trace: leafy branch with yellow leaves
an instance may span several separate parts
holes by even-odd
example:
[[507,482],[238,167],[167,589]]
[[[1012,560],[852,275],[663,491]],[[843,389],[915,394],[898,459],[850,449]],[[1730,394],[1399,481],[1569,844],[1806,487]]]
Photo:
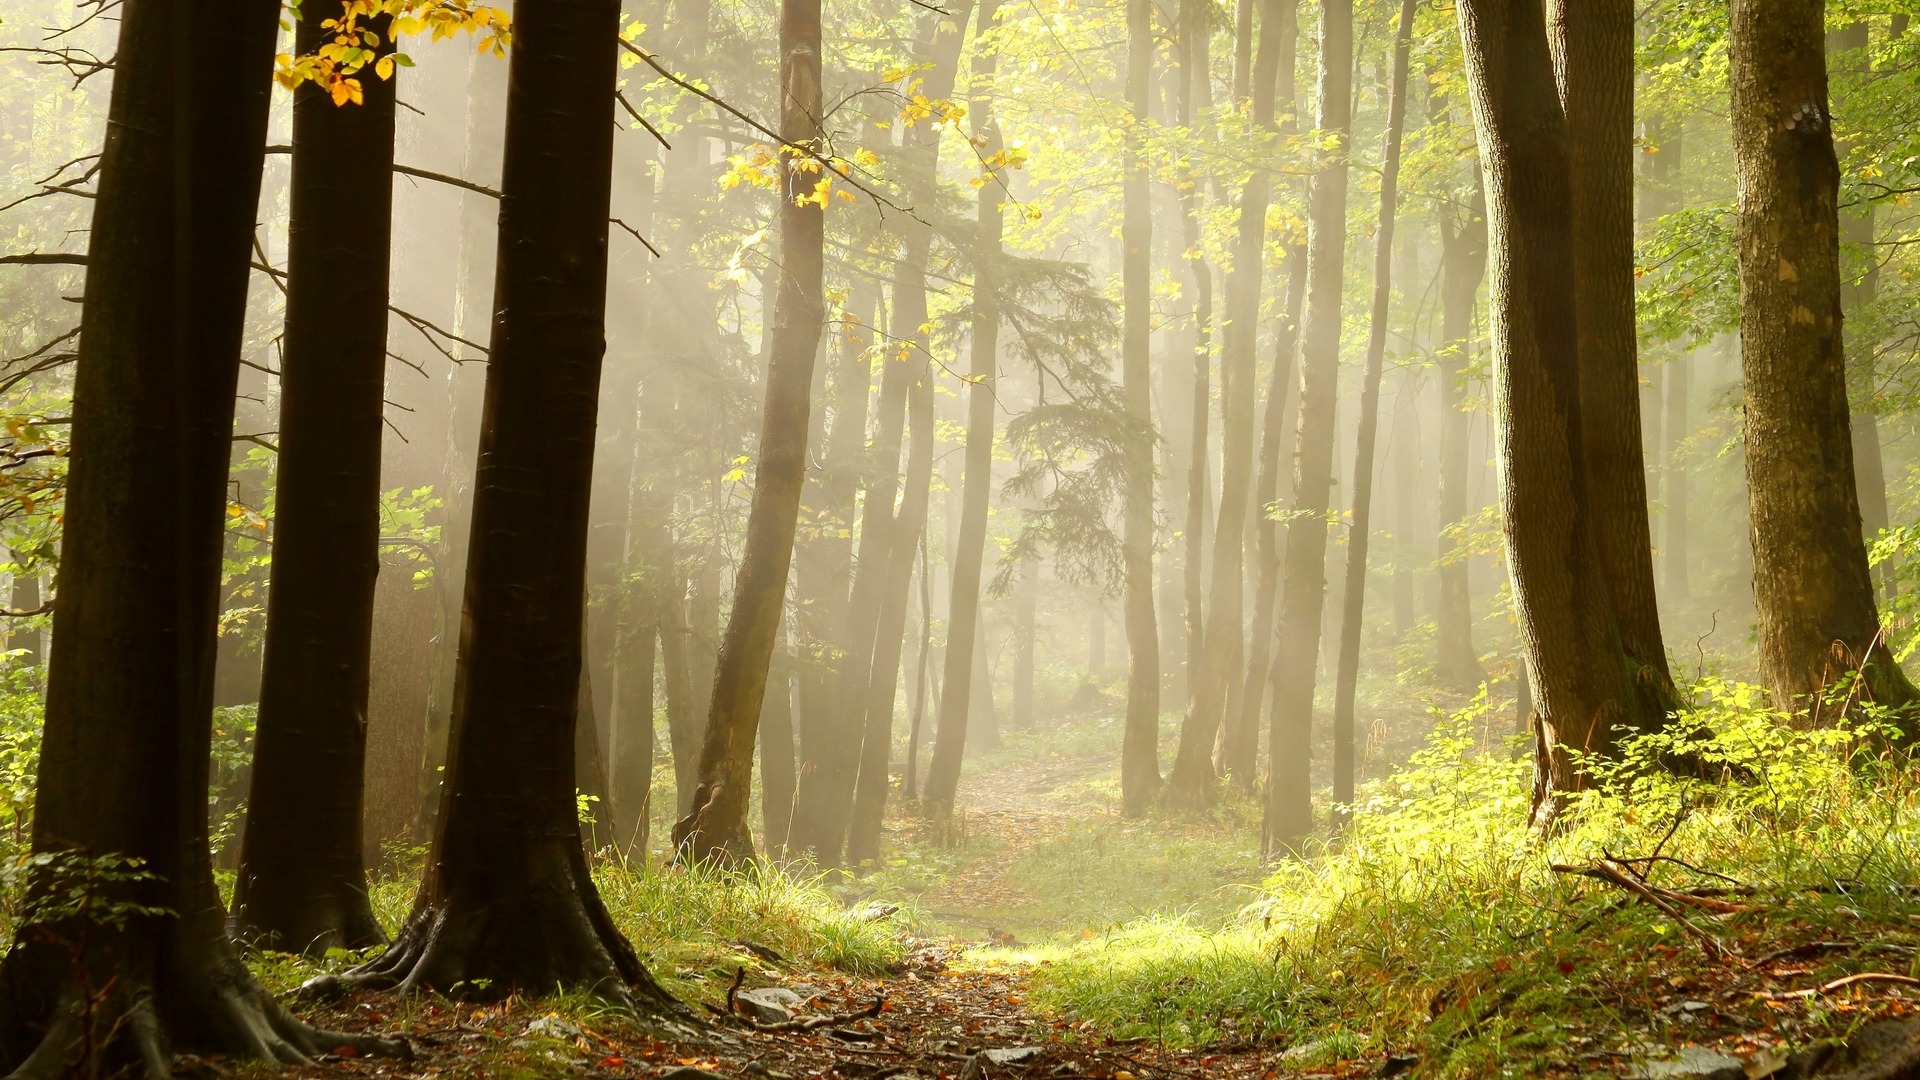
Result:
[[[376,77],[384,81],[393,78],[396,68],[414,66],[410,56],[394,49],[399,38],[429,34],[434,42],[465,32],[477,39],[477,51],[503,57],[512,42],[511,18],[505,8],[463,0],[340,0],[341,14],[320,24],[334,36],[309,54],[279,54],[276,58],[275,80],[290,91],[309,81],[325,89],[336,106],[363,103],[362,74],[370,64]],[[374,27],[384,21],[388,32],[384,35]]]

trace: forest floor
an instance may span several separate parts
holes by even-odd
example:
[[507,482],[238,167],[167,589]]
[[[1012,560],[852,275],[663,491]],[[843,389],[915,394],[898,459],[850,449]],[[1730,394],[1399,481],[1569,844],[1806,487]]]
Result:
[[[971,757],[954,843],[938,845],[909,814],[888,820],[889,865],[847,884],[817,883],[849,917],[888,934],[894,951],[880,964],[850,945],[839,963],[807,955],[750,916],[711,922],[705,947],[666,958],[654,941],[655,970],[690,1006],[691,1022],[641,1022],[583,997],[479,1005],[368,994],[301,1010],[326,1027],[405,1034],[418,1054],[413,1061],[334,1057],[293,1074],[396,1078],[545,1076],[882,1080],[1169,1080],[1511,1075],[1737,1080],[1843,1074],[1789,1061],[1788,1051],[1920,1014],[1920,913],[1875,907],[1843,895],[1799,896],[1776,911],[1752,911],[1739,892],[1697,897],[1678,917],[1600,884],[1568,901],[1562,938],[1512,934],[1505,950],[1472,959],[1474,970],[1412,968],[1384,980],[1374,1000],[1418,999],[1419,1009],[1375,1016],[1334,1003],[1350,986],[1298,1005],[1335,1022],[1248,1037],[1196,1018],[1176,985],[1140,1012],[1090,1019],[1061,1010],[1062,965],[1146,923],[1228,934],[1238,912],[1261,896],[1255,809],[1231,798],[1207,822],[1122,821],[1106,722],[1092,720],[1044,733],[1007,733],[1000,747]],[[737,977],[748,992],[771,990],[784,1001],[785,1030],[763,1030],[725,1011]],[[1891,1030],[1916,1071],[1857,1075],[1920,1076],[1920,1024]],[[1409,742],[1398,729],[1380,735],[1384,742]]]

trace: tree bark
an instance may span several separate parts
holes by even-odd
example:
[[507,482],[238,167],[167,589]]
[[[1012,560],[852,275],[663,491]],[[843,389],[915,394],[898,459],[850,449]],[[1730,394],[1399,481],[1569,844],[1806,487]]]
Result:
[[1852,670],[1864,675],[1863,695],[1885,706],[1900,708],[1914,700],[1914,689],[1879,640],[1880,625],[1863,545],[1849,419],[1842,329],[1837,167],[1831,130],[1823,40],[1824,5],[1816,0],[1735,0],[1731,10],[1730,45],[1733,137],[1738,185],[1738,243],[1746,456],[1762,676],[1780,708],[1819,715],[1819,695]]
[[1633,86],[1634,0],[1551,0],[1550,40],[1569,141],[1581,439],[1588,515],[1611,598],[1615,620],[1634,684],[1645,701],[1635,715],[1642,730],[1659,730],[1678,701],[1669,669],[1656,599],[1643,441],[1634,298]]
[[[1158,740],[1160,701],[1159,639],[1153,593],[1154,491],[1151,442],[1129,447],[1122,537],[1126,632],[1129,652],[1128,696],[1124,724],[1121,775],[1123,813],[1133,818],[1146,814],[1159,787]],[[1125,412],[1144,429],[1151,427],[1150,363],[1152,218],[1149,178],[1140,145],[1150,120],[1150,87],[1153,45],[1150,0],[1127,0],[1127,59],[1125,86],[1131,117],[1123,158],[1123,291],[1122,376]],[[1028,712],[1031,692],[1031,637],[1023,644]]]
[[1416,0],[1401,0],[1394,46],[1382,171],[1379,224],[1376,231],[1370,332],[1363,376],[1352,482],[1352,512],[1348,538],[1333,724],[1334,749],[1333,800],[1338,808],[1351,807],[1355,793],[1355,701],[1371,527],[1371,504],[1378,423],[1378,408],[1391,293],[1392,258],[1397,209],[1397,183],[1405,118],[1409,57]]
[[[254,226],[264,155],[279,4],[262,0],[126,0],[115,10],[120,24],[107,136],[99,162],[75,383],[65,518],[35,809],[28,891],[39,900],[0,967],[0,1064],[17,1076],[171,1075],[176,1053],[296,1063],[344,1045],[377,1049],[375,1041],[320,1033],[294,1020],[253,980],[224,932],[225,917],[210,865],[207,819],[213,678],[228,470]],[[210,48],[221,58],[183,78],[179,59]]]
[[[699,862],[734,863],[754,857],[748,818],[754,746],[772,652],[783,610],[806,469],[811,382],[825,316],[823,283],[825,193],[816,193],[814,173],[784,169],[778,212],[781,256],[766,379],[764,415],[745,545],[734,581],[733,604],[719,652],[691,819],[676,827],[675,848],[680,857]],[[821,0],[783,0],[780,21],[781,75],[781,136],[789,145],[814,147],[821,139]]]
[[[949,819],[954,805],[966,742],[972,690],[974,653],[978,638],[980,586],[992,481],[993,410],[997,371],[999,321],[998,298],[1003,214],[999,184],[990,180],[979,189],[975,240],[970,373],[961,512],[952,567],[947,642],[933,758],[929,766],[922,804],[926,816],[942,824]],[[983,46],[975,56],[970,108],[973,137],[984,159],[1000,152],[1001,139],[991,106],[997,53]],[[977,10],[976,41],[983,42],[997,15],[1000,0],[981,0]]]
[[[293,116],[286,310],[282,352],[276,514],[261,688],[247,816],[229,926],[235,936],[267,947],[319,955],[332,948],[362,949],[386,940],[368,902],[362,842],[369,673],[376,577],[379,571],[380,497],[396,85],[369,72],[362,79],[363,103],[338,108],[325,88],[309,82],[296,89]],[[316,3],[301,13],[295,49],[305,55],[331,39],[336,12]],[[367,25],[384,40],[380,55],[390,52],[390,19],[378,18]],[[340,206],[355,206],[353,227],[342,227]]]
[[1557,94],[1540,0],[1467,0],[1460,6],[1460,24],[1488,191],[1493,259],[1494,363],[1505,536],[1518,616],[1537,711],[1534,822],[1548,826],[1567,795],[1589,784],[1576,755],[1607,753],[1617,729],[1637,727],[1640,704],[1620,640],[1607,578],[1591,524],[1583,434],[1575,270],[1565,255],[1573,240],[1572,187],[1568,128]]
[[515,11],[500,207],[498,270],[466,583],[466,602],[443,802],[422,886],[408,922],[387,953],[350,973],[349,981],[492,997],[577,986],[660,1010],[670,1004],[614,925],[589,874],[576,817],[575,741],[583,663],[584,591],[597,399],[603,352],[618,3],[613,0],[521,0]]
[[1301,378],[1292,509],[1287,526],[1271,726],[1268,795],[1263,828],[1263,850],[1270,854],[1294,846],[1313,828],[1309,784],[1314,685],[1325,598],[1326,536],[1332,477],[1345,236],[1348,144],[1351,114],[1353,51],[1352,0],[1323,0],[1315,127],[1336,142],[1321,168],[1309,179],[1306,291],[1300,337]]
[[920,641],[916,666],[909,737],[902,789],[904,796],[911,801],[918,798],[917,772],[924,716],[926,708],[932,636],[931,592],[926,538],[923,531],[919,552],[920,574]]

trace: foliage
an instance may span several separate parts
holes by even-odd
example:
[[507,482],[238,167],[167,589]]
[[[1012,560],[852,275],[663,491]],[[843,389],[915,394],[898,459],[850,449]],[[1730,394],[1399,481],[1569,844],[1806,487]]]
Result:
[[[400,37],[429,34],[435,42],[462,32],[478,38],[477,51],[503,57],[512,39],[510,16],[505,8],[463,0],[340,0],[341,14],[320,24],[333,32],[333,38],[308,55],[278,54],[274,79],[290,91],[309,81],[326,90],[336,106],[362,104],[364,88],[359,74],[371,63],[379,80],[391,80],[397,67],[413,67],[412,58],[391,48]],[[374,27],[388,19],[389,34],[385,37]],[[309,3],[327,3],[331,0],[305,0]],[[297,4],[291,14],[299,18]]]

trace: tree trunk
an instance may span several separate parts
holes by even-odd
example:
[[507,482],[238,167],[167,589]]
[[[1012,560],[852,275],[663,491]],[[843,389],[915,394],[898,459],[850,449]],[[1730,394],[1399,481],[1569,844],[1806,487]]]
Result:
[[[1877,411],[1878,378],[1874,350],[1870,347],[1855,349],[1850,341],[1851,432],[1863,536],[1869,542],[1890,523],[1885,474]],[[1842,316],[1851,321],[1876,298],[1880,267],[1874,251],[1875,203],[1863,200],[1840,217]],[[1827,36],[1827,52],[1834,63],[1864,77],[1871,69],[1869,25],[1863,20],[1856,20]],[[1835,107],[1845,107],[1836,94]]]
[[1581,456],[1585,474],[1586,512],[1600,557],[1630,675],[1644,703],[1635,715],[1642,730],[1659,730],[1678,701],[1669,670],[1656,599],[1641,422],[1634,295],[1633,164],[1634,0],[1552,0],[1550,34],[1569,143],[1579,389]]
[[[781,254],[766,380],[764,415],[745,545],[734,580],[733,603],[718,658],[692,816],[676,828],[675,849],[683,859],[732,863],[754,857],[748,818],[754,743],[767,684],[767,673],[783,611],[806,467],[811,381],[825,316],[823,284],[824,195],[814,196],[815,173],[784,169],[778,214]],[[821,140],[821,0],[783,0],[780,19],[782,136],[788,145],[812,147]]]
[[[1660,515],[1663,591],[1670,603],[1685,603],[1690,593],[1687,570],[1687,514],[1691,493],[1688,473],[1681,463],[1682,449],[1689,430],[1688,401],[1690,391],[1692,359],[1690,350],[1670,354],[1663,367],[1661,382],[1662,402],[1658,469],[1663,491]],[[1640,196],[1641,213],[1651,235],[1661,218],[1680,209],[1679,180],[1683,149],[1683,126],[1677,118],[1660,115],[1649,117],[1645,126],[1645,183]]]
[[1839,262],[1838,171],[1831,132],[1822,30],[1824,5],[1816,0],[1734,0],[1730,27],[1732,118],[1739,196],[1738,239],[1746,453],[1762,675],[1781,709],[1820,712],[1817,697],[1852,670],[1865,675],[1863,695],[1887,707],[1903,707],[1914,698],[1913,688],[1879,639],[1880,626],[1863,544],[1851,439],[1843,344]]
[[[1158,740],[1160,701],[1159,641],[1153,592],[1154,500],[1152,444],[1144,439],[1128,448],[1122,547],[1129,674],[1121,766],[1122,812],[1131,817],[1145,815],[1159,787]],[[1123,287],[1122,380],[1126,415],[1144,429],[1151,427],[1150,363],[1152,215],[1149,181],[1141,146],[1150,118],[1149,98],[1153,44],[1150,0],[1127,0],[1127,62],[1125,88],[1132,117],[1123,154]],[[1031,692],[1031,637],[1023,644],[1028,712]],[[1017,698],[1016,717],[1023,711]],[[1030,599],[1024,613],[1031,615]]]
[[769,683],[761,714],[760,761],[762,796],[762,833],[767,856],[777,861],[784,859],[793,806],[793,798],[796,781],[794,745],[792,661],[784,621],[769,667]]
[[[170,1075],[177,1052],[291,1063],[364,1040],[314,1031],[288,1016],[252,978],[230,942],[210,863],[207,822],[213,676],[227,480],[254,224],[264,155],[278,3],[126,0],[115,10],[120,22],[109,121],[98,173],[75,384],[65,520],[27,889],[39,900],[0,968],[0,1064],[20,1076]],[[211,27],[220,59],[183,78],[178,61],[207,45]]]
[[613,1],[521,0],[515,11],[500,208],[498,269],[465,594],[465,613],[443,802],[422,887],[406,926],[386,954],[353,971],[350,981],[489,996],[575,986],[663,1008],[669,1003],[611,921],[589,874],[576,817],[575,739],[580,700],[584,587],[597,398],[603,352],[618,3]]
[[1457,216],[1443,212],[1441,224],[1442,260],[1441,300],[1443,345],[1437,361],[1441,398],[1437,572],[1440,598],[1436,621],[1436,673],[1443,686],[1469,694],[1487,677],[1474,648],[1469,555],[1459,550],[1449,529],[1465,528],[1469,519],[1471,419],[1466,400],[1478,293],[1487,265],[1487,226],[1484,185],[1478,160],[1474,162],[1473,196],[1464,213]]
[[[974,653],[977,642],[981,576],[992,482],[992,455],[999,326],[998,295],[1003,217],[999,184],[992,182],[980,186],[975,241],[970,366],[962,506],[952,567],[947,644],[934,750],[923,795],[923,811],[938,823],[949,819],[956,799],[971,704]],[[997,53],[983,46],[986,33],[995,23],[1000,0],[983,0],[978,4],[976,41],[983,43],[974,60],[971,111],[974,141],[985,159],[1001,150],[1001,137],[990,107]]]
[[[1190,703],[1162,800],[1170,810],[1189,811],[1210,807],[1216,796],[1212,752],[1223,721],[1238,696],[1240,664],[1245,654],[1243,618],[1243,558],[1252,481],[1255,399],[1255,359],[1265,239],[1265,221],[1270,191],[1267,173],[1255,169],[1241,189],[1239,226],[1232,271],[1226,278],[1225,325],[1222,347],[1222,443],[1221,500],[1214,530],[1201,666],[1192,676]],[[1259,42],[1251,73],[1251,116],[1256,127],[1273,127],[1275,85],[1283,44],[1291,41],[1298,8],[1294,0],[1260,0]]]
[[[380,495],[395,111],[395,82],[367,76],[359,107],[337,107],[321,85],[306,82],[294,94],[285,331],[282,350],[276,514],[260,699],[246,823],[229,927],[235,936],[267,947],[319,955],[332,948],[361,949],[386,941],[368,903],[361,841],[369,670],[376,575],[379,571]],[[306,55],[334,36],[329,24],[339,15],[317,5],[301,14],[295,50]],[[356,207],[354,229],[341,229],[337,209],[348,202]],[[390,38],[389,18],[367,24],[385,40]]]
[[1379,224],[1376,232],[1370,332],[1363,376],[1352,481],[1352,514],[1348,538],[1333,724],[1334,749],[1333,800],[1337,808],[1351,807],[1355,793],[1355,703],[1371,526],[1371,502],[1378,423],[1378,407],[1390,304],[1393,245],[1397,210],[1397,183],[1406,110],[1406,95],[1412,30],[1417,0],[1401,0],[1394,48],[1381,183]]
[[[616,664],[619,674],[616,713],[618,725],[610,737],[608,760],[611,807],[608,812],[611,831],[618,851],[626,859],[645,856],[650,836],[651,785],[655,751],[655,672],[659,638],[659,625],[650,623],[625,627],[616,645]],[[631,597],[625,600],[629,608],[636,606]]]
[[[1203,257],[1198,219],[1199,185],[1195,180],[1181,192],[1182,236],[1194,285],[1194,342],[1191,364],[1190,436],[1183,544],[1183,631],[1186,646],[1184,679],[1190,709],[1194,685],[1204,663],[1206,539],[1211,506],[1209,473],[1213,291],[1213,272]],[[1210,103],[1209,41],[1211,5],[1204,0],[1181,0],[1182,44],[1185,60],[1179,97],[1180,123],[1193,129]]]
[[1327,521],[1332,478],[1346,216],[1347,158],[1352,95],[1353,17],[1351,0],[1322,0],[1319,68],[1315,127],[1336,142],[1323,166],[1309,178],[1306,290],[1300,336],[1301,395],[1299,406],[1292,510],[1287,527],[1271,725],[1268,795],[1263,827],[1263,850],[1270,854],[1297,844],[1313,827],[1309,783],[1314,686],[1324,607]]
[[1540,0],[1466,0],[1460,8],[1460,24],[1486,177],[1492,232],[1495,366],[1506,542],[1520,626],[1537,712],[1534,821],[1544,828],[1568,794],[1589,782],[1575,754],[1607,752],[1617,727],[1636,728],[1640,705],[1620,641],[1605,571],[1591,527],[1581,427],[1581,378],[1575,310],[1575,268],[1565,256],[1573,239],[1569,134],[1557,95]]
[[364,865],[370,870],[379,869],[388,846],[417,844],[419,792],[439,608],[434,589],[416,584],[414,576],[420,567],[405,551],[383,551],[376,585],[367,711],[365,786],[362,846]]
[[[11,607],[16,612],[37,612],[42,605],[39,570],[26,571],[31,564],[25,553],[16,551],[12,556],[17,569],[11,587]],[[39,666],[43,661],[38,622],[22,616],[15,616],[6,636],[7,648],[20,652],[16,663],[22,666]]]
[[919,552],[920,572],[920,641],[914,683],[914,696],[902,790],[907,799],[918,800],[917,772],[922,730],[928,695],[929,663],[932,643],[930,571],[926,538],[923,531]]

